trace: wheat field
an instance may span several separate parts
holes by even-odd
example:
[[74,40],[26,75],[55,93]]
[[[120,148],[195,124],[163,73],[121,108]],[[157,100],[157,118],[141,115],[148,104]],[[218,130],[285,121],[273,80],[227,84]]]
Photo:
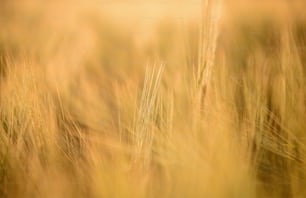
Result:
[[162,198],[249,198],[262,197],[301,198],[306,197],[306,30],[305,2],[296,0],[145,0],[0,0],[0,197],[9,198]]

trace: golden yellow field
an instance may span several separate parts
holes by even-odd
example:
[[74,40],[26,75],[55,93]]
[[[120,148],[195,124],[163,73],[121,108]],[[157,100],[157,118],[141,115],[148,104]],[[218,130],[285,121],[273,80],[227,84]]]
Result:
[[251,198],[259,197],[306,198],[306,13],[306,3],[298,0],[115,0],[0,0],[0,197],[9,198],[210,198]]

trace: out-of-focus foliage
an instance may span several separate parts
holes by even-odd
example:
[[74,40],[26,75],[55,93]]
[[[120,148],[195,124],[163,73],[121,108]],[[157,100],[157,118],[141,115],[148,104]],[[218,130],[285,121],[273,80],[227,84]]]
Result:
[[89,1],[5,0],[0,2],[0,197],[144,197],[183,197],[306,197],[305,180],[306,111],[305,94],[306,60],[304,56],[306,47],[306,24],[303,9],[306,5],[301,1],[239,1],[203,0],[202,4],[198,1],[158,1],[153,2],[129,1]]

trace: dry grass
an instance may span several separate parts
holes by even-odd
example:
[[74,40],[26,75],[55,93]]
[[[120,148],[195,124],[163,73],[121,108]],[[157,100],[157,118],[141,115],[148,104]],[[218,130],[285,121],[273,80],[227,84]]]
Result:
[[[263,3],[252,1],[239,1],[203,0],[201,6],[199,2],[172,1],[161,3],[127,2],[79,1],[3,0],[0,4],[0,197],[127,197],[135,198],[238,197],[305,197],[306,158],[306,102],[305,75],[306,23],[301,7],[306,6],[303,2],[270,1]],[[247,12],[251,4],[254,11]]]

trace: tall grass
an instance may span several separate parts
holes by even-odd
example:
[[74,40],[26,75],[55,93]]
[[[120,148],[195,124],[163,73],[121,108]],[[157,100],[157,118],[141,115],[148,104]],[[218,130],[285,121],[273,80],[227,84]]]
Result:
[[[29,0],[21,2],[13,0],[0,2],[0,197],[7,197],[153,197],[304,197],[306,193],[304,189],[306,173],[305,166],[305,104],[305,52],[306,24],[299,8],[306,5],[297,1],[289,7],[286,2],[278,3],[270,1],[258,5],[255,1],[239,1],[203,0],[197,11],[201,14],[186,18],[182,24],[180,17],[134,18],[133,12],[146,13],[146,10],[129,10],[134,6],[119,7],[132,14],[122,21],[115,8],[112,12],[107,4],[90,1],[51,1]],[[178,6],[177,13],[171,11],[171,15],[181,16],[185,9]],[[249,5],[253,5],[255,12],[245,12]],[[159,16],[165,15],[157,8],[153,8]],[[175,1],[173,5],[182,4]]]

